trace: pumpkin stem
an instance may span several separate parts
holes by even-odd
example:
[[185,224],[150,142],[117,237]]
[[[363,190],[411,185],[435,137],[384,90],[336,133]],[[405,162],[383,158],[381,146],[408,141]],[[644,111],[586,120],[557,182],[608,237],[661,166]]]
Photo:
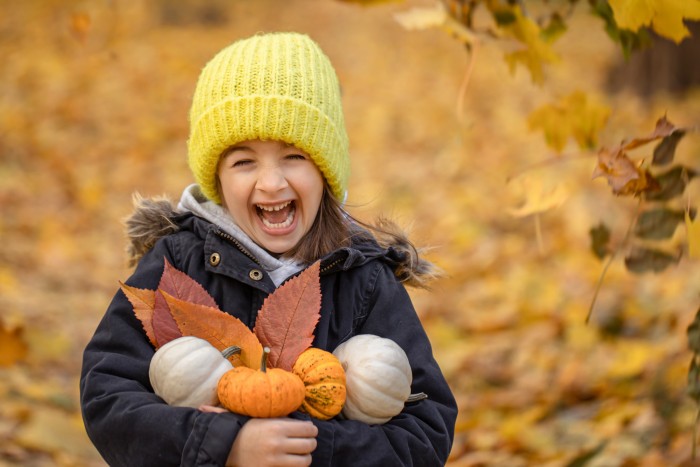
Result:
[[230,357],[235,354],[240,354],[243,350],[238,346],[233,345],[228,347],[221,351],[222,356],[227,359]]
[[268,347],[264,347],[263,349],[263,353],[261,361],[261,370],[262,372],[266,372],[267,364],[267,359],[268,355],[270,352],[270,348]]
[[419,393],[410,394],[406,401],[404,402],[408,403],[415,402],[429,398],[427,394],[423,392],[421,392]]

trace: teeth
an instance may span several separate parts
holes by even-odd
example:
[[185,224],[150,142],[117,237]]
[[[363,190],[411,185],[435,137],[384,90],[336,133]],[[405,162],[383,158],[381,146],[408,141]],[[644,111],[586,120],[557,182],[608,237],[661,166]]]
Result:
[[291,209],[285,221],[280,223],[271,223],[265,218],[261,216],[261,220],[266,227],[273,229],[281,229],[289,227],[292,223],[294,218],[295,210]]
[[262,210],[271,212],[278,211],[287,207],[291,202],[292,201],[287,201],[287,202],[277,205],[273,206],[261,205],[256,205],[258,208]]

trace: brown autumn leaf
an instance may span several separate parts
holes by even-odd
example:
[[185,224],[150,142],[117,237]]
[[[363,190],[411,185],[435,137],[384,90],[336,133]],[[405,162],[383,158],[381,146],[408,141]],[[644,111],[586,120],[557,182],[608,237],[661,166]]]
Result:
[[196,336],[206,340],[216,348],[221,351],[228,347],[235,345],[241,348],[241,353],[230,358],[231,363],[235,366],[245,366],[256,369],[260,367],[263,350],[262,346],[253,332],[241,321],[237,318],[216,308],[181,300],[166,293],[161,292],[177,325],[184,335]]
[[141,289],[129,286],[120,281],[121,289],[133,307],[136,317],[140,320],[149,340],[154,347],[158,347],[158,345],[154,331],[152,322],[155,305],[155,291],[148,289]]
[[592,175],[592,179],[605,176],[614,194],[623,196],[628,195],[638,195],[643,192],[658,189],[659,185],[649,172],[641,169],[631,160],[621,148],[611,151],[606,148],[602,148],[598,154],[598,163]]
[[270,366],[280,368],[291,371],[294,363],[300,354],[312,345],[316,325],[320,317],[321,296],[320,283],[320,263],[317,261],[297,276],[289,280],[267,297],[259,311],[254,330],[255,334],[263,345],[270,348],[269,362]]
[[622,149],[630,150],[641,146],[653,141],[664,138],[671,135],[677,129],[671,122],[667,120],[666,116],[662,116],[656,123],[655,129],[651,134],[645,137],[635,138],[622,144]]
[[155,302],[154,311],[152,319],[152,325],[157,344],[156,349],[173,340],[183,336],[183,334],[175,320],[172,314],[168,303],[165,298],[166,292],[158,288],[155,294]]

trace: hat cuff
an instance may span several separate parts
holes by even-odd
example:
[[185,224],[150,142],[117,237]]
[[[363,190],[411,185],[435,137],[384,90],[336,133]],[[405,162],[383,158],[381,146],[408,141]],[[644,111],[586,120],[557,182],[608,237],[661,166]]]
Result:
[[[341,201],[345,194],[349,170],[348,147],[348,138],[344,128],[342,114],[329,116],[318,108],[298,99],[285,96],[251,95],[243,97],[232,97],[221,100],[201,114],[199,118],[191,123],[192,132],[188,142],[190,166],[205,196],[220,204],[216,181],[219,158],[225,150],[236,143],[253,139],[283,141],[307,152],[324,176],[336,198]],[[340,129],[333,121],[341,122]]]

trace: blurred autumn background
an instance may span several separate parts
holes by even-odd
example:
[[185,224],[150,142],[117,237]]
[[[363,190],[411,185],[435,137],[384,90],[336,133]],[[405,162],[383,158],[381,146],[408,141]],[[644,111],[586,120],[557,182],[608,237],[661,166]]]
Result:
[[[0,18],[0,352],[0,465],[47,466],[104,466],[84,432],[79,410],[78,383],[82,351],[118,286],[129,275],[121,220],[131,212],[131,193],[176,198],[191,179],[186,163],[187,111],[200,68],[217,51],[234,40],[260,31],[293,30],[310,34],[330,56],[342,82],[353,164],[349,202],[352,213],[368,221],[381,212],[412,228],[413,240],[432,247],[428,254],[447,274],[428,291],[410,291],[435,348],[434,352],[458,400],[460,412],[450,466],[615,466],[690,465],[696,404],[688,395],[688,368],[693,356],[686,331],[700,305],[700,263],[688,255],[690,223],[680,222],[665,246],[679,261],[659,272],[631,273],[621,255],[601,260],[592,253],[589,231],[603,221],[610,230],[611,245],[622,243],[638,202],[632,197],[614,196],[603,178],[591,180],[598,148],[651,134],[660,116],[688,131],[675,150],[675,162],[700,169],[700,136],[694,130],[700,116],[700,89],[689,79],[700,56],[697,44],[678,59],[677,50],[694,39],[656,41],[664,59],[645,68],[636,49],[625,61],[623,48],[606,34],[604,20],[591,14],[594,2],[525,2],[532,14],[559,6],[566,27],[538,61],[511,63],[505,54],[518,50],[518,41],[482,32],[475,38],[431,26],[435,1],[347,2],[336,0],[168,0],[90,1],[31,0],[5,3]],[[567,128],[575,120],[588,129],[584,149],[562,129],[557,147],[547,143],[536,110],[585,98],[587,104],[571,117],[563,111],[554,128]],[[691,181],[679,201],[683,206],[697,202],[700,183]],[[650,160],[652,145],[637,149],[636,161]]]

